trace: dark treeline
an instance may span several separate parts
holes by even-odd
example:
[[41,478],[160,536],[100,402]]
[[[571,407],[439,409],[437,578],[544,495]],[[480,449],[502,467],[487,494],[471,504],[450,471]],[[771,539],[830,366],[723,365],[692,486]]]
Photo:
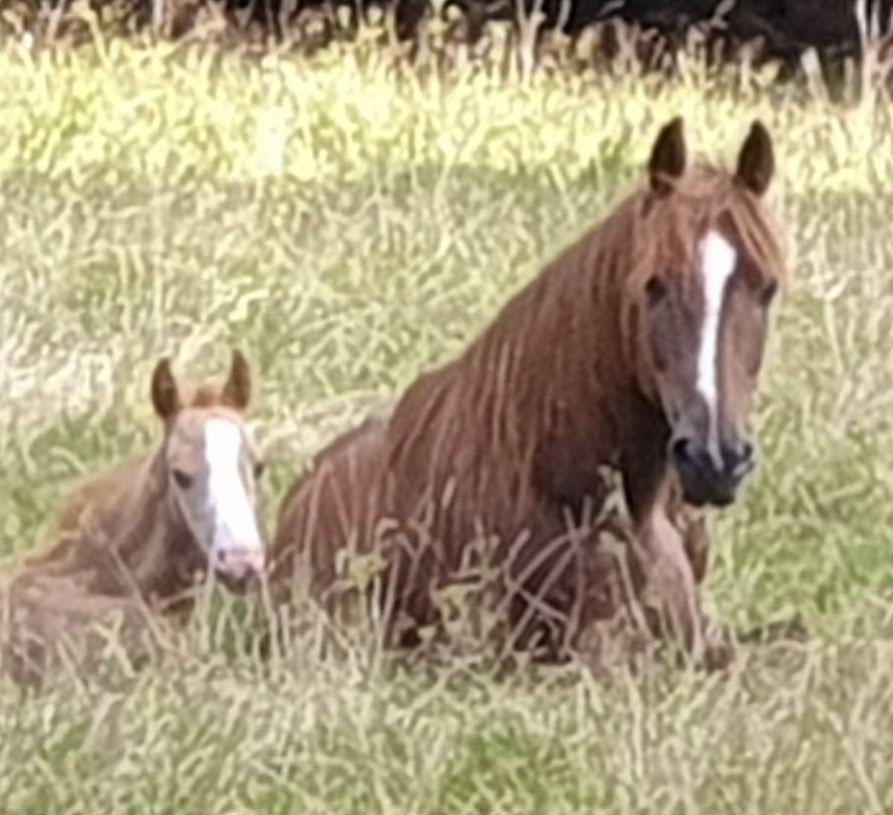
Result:
[[485,39],[491,23],[510,23],[516,35],[532,45],[534,52],[556,31],[573,42],[593,31],[593,58],[610,59],[629,53],[647,68],[672,69],[681,53],[697,44],[714,63],[747,58],[758,64],[770,60],[781,62],[784,77],[799,72],[806,51],[814,50],[828,87],[838,85],[848,62],[860,69],[870,52],[876,63],[884,61],[893,34],[893,0],[0,0],[0,17],[8,33],[30,31],[35,37],[55,39],[84,23],[85,11],[102,24],[133,32],[154,29],[176,38],[193,35],[200,30],[227,30],[230,35],[269,42],[299,41],[309,19],[315,24],[314,42],[318,45],[355,34],[374,7],[388,15],[392,40],[412,46],[424,38],[430,21],[436,17],[448,23],[452,42],[473,47]]

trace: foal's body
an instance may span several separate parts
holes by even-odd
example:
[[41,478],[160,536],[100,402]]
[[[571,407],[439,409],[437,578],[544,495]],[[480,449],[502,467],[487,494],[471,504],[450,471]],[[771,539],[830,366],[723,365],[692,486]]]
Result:
[[146,456],[115,486],[113,477],[118,471],[101,474],[96,480],[84,482],[63,511],[53,546],[28,558],[2,589],[3,664],[20,684],[39,684],[59,657],[61,648],[68,651],[68,659],[89,664],[94,648],[100,648],[99,627],[118,623],[128,657],[136,663],[153,649],[155,615],[177,612],[186,613],[191,607],[190,587],[203,564],[200,553],[185,533],[166,524],[163,490],[153,477],[154,461]]
[[[237,542],[226,532],[233,527],[233,517],[206,503],[213,494],[212,480],[235,476],[238,463],[234,458],[230,472],[206,467],[202,460],[213,458],[206,428],[219,425],[243,434],[243,411],[248,403],[248,376],[245,361],[237,352],[227,385],[220,391],[208,387],[200,388],[182,405],[165,359],[157,366],[153,381],[153,402],[165,425],[165,438],[152,449],[83,481],[71,492],[58,515],[54,539],[48,547],[25,557],[22,566],[0,586],[4,666],[20,683],[39,683],[58,655],[55,648],[70,648],[70,657],[91,659],[89,642],[96,636],[95,627],[118,618],[123,627],[124,646],[134,660],[150,649],[158,614],[182,617],[192,609],[197,575],[214,570],[230,588],[241,591],[251,574],[261,569],[263,552],[253,518],[253,490],[248,473],[242,516],[235,520],[250,532]],[[221,552],[236,546],[251,548],[249,570],[243,556],[236,564],[221,558]],[[184,490],[172,473],[188,469],[195,482]],[[250,463],[251,452],[245,437],[242,458]]]
[[[455,580],[475,539],[496,539],[497,576],[515,645],[526,647],[538,640],[554,652],[574,643],[592,622],[615,615],[629,589],[670,626],[670,632],[700,659],[705,647],[697,584],[703,575],[706,543],[703,527],[681,503],[727,505],[751,462],[741,426],[760,362],[768,302],[782,268],[777,238],[759,202],[771,174],[771,146],[763,129],[756,125],[743,146],[735,176],[712,168],[686,169],[680,121],[662,130],[649,164],[650,186],[631,195],[609,217],[557,257],[502,309],[497,318],[459,358],[419,378],[397,402],[390,417],[375,417],[325,448],[284,500],[272,548],[274,598],[302,571],[317,594],[334,603],[338,595],[337,550],[378,553],[386,563],[383,579],[387,600],[415,626],[437,622],[431,590]],[[624,571],[602,540],[604,530],[599,515],[608,491],[600,474],[606,465],[618,471],[631,519]]]

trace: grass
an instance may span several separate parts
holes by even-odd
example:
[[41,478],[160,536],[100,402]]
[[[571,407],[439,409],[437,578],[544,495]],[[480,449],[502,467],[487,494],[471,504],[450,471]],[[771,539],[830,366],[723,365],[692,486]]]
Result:
[[577,669],[498,682],[461,664],[434,673],[380,670],[360,654],[343,662],[296,661],[262,673],[248,657],[229,660],[197,640],[177,663],[140,673],[125,690],[83,683],[24,699],[4,684],[0,700],[0,810],[4,813],[384,813],[885,812],[893,808],[893,646],[889,643],[893,592],[893,370],[891,364],[893,233],[890,229],[893,130],[885,101],[843,111],[776,91],[739,91],[697,74],[670,85],[648,80],[550,76],[512,84],[480,70],[422,82],[374,60],[358,62],[348,52],[311,61],[224,61],[200,50],[187,53],[113,45],[103,51],[47,56],[0,51],[0,482],[0,556],[31,546],[45,534],[52,509],[71,480],[144,444],[156,430],[147,397],[149,372],[160,354],[175,353],[178,370],[190,376],[222,374],[231,342],[246,348],[257,370],[259,435],[271,458],[263,505],[269,519],[295,471],[312,451],[377,402],[460,349],[519,285],[637,181],[657,126],[676,112],[684,114],[691,143],[700,155],[731,160],[753,115],[762,116],[776,138],[781,180],[774,193],[794,251],[795,278],[779,307],[755,419],[763,459],[742,503],[712,520],[717,543],[706,598],[720,618],[742,626],[799,610],[817,634],[805,646],[749,652],[727,676],[665,675],[600,684]]

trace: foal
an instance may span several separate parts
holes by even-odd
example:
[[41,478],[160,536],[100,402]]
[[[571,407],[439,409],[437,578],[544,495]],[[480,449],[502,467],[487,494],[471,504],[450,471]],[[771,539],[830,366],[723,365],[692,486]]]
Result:
[[[652,147],[645,184],[550,263],[511,300],[460,357],[418,378],[396,403],[390,416],[373,418],[318,453],[310,472],[298,480],[282,504],[271,553],[273,601],[282,602],[292,578],[303,573],[327,606],[341,594],[338,550],[377,554],[384,562],[382,583],[390,608],[416,626],[438,622],[431,590],[454,582],[473,543],[483,537],[496,540],[497,581],[517,647],[531,647],[538,639],[552,654],[574,645],[588,625],[614,615],[624,602],[618,585],[661,618],[695,660],[703,659],[706,645],[697,583],[703,571],[704,533],[697,520],[684,538],[681,528],[697,506],[728,506],[754,463],[754,448],[743,430],[761,367],[771,302],[785,270],[782,242],[762,200],[774,171],[773,143],[762,124],[754,122],[739,152],[735,172],[688,163],[681,118],[664,125]],[[600,473],[612,467],[619,477],[630,519],[623,571],[602,540],[599,512],[608,494]]]
[[153,449],[87,481],[74,491],[59,514],[55,540],[43,551],[30,555],[0,595],[5,605],[3,656],[14,677],[22,682],[40,681],[49,664],[51,648],[70,635],[85,636],[88,627],[117,613],[123,615],[126,635],[133,638],[143,637],[151,626],[151,612],[184,614],[192,610],[195,575],[210,571],[233,592],[245,591],[264,568],[264,550],[255,512],[255,482],[263,467],[248,436],[244,414],[251,398],[251,373],[243,354],[234,350],[228,377],[221,390],[202,386],[183,399],[166,358],[158,361],[151,379],[151,401],[164,430],[161,440]]

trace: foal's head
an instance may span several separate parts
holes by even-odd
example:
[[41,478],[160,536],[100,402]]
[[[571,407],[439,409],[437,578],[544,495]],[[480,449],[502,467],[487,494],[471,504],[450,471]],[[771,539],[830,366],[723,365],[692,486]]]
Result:
[[263,572],[264,548],[256,515],[256,482],[263,468],[247,432],[244,414],[251,398],[251,376],[246,360],[239,351],[234,351],[227,380],[219,392],[204,388],[197,391],[189,401],[183,401],[167,358],[158,361],[151,380],[151,396],[155,411],[163,422],[165,430],[162,453],[167,489],[180,520],[206,558],[208,566],[230,589],[242,590]]
[[654,145],[649,164],[649,186],[642,201],[637,266],[630,291],[638,374],[644,390],[663,414],[668,427],[668,459],[679,475],[686,500],[693,505],[725,505],[734,501],[740,483],[754,465],[755,451],[744,427],[761,365],[771,305],[783,270],[782,248],[762,202],[775,168],[770,136],[759,121],[754,122],[741,148],[734,174],[707,167],[686,168],[686,151],[680,117],[663,127]]

